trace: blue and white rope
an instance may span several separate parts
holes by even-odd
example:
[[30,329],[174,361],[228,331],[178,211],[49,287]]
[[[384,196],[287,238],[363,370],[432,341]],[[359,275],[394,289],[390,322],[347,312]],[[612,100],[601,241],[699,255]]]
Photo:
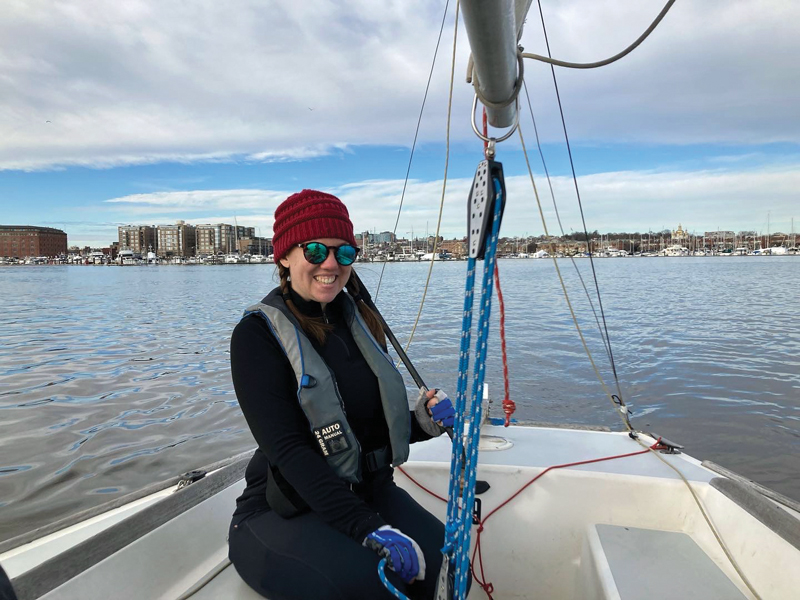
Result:
[[387,558],[383,557],[378,565],[378,573],[381,581],[388,591],[397,598],[401,600],[409,600],[407,596],[406,596],[396,588],[392,584],[388,579],[385,574],[385,568],[387,564]]
[[455,580],[453,598],[459,600],[466,598],[468,580],[470,575],[469,562],[469,552],[480,434],[480,423],[482,416],[482,394],[488,341],[495,260],[502,206],[500,181],[493,179],[497,198],[492,224],[492,230],[485,253],[477,329],[476,353],[470,403],[467,408],[466,396],[470,354],[476,260],[472,258],[468,259],[459,364],[459,371],[456,400],[455,434],[453,439],[445,541],[443,552],[455,570]]

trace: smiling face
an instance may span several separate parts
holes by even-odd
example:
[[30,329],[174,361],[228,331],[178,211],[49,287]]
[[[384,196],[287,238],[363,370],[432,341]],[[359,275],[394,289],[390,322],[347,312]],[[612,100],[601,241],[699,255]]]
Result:
[[[305,259],[302,248],[295,246],[279,262],[290,270],[291,282],[292,289],[305,300],[319,302],[323,307],[330,302],[342,291],[348,280],[352,270],[352,266],[342,266],[336,260],[333,252],[329,252],[326,260],[317,265],[311,264]],[[317,241],[329,246],[339,246],[348,242],[337,238],[318,238],[310,241]]]

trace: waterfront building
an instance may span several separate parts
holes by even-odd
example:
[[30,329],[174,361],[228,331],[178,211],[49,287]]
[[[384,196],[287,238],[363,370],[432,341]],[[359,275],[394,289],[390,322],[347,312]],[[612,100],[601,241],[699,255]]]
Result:
[[704,232],[707,247],[715,251],[723,252],[726,250],[732,250],[736,245],[736,234],[732,231],[708,231]]
[[454,239],[450,240],[443,240],[438,247],[440,251],[449,253],[456,258],[461,258],[467,255],[467,244],[465,240]]
[[190,257],[195,255],[195,246],[196,242],[195,227],[180,220],[174,225],[159,225],[157,228],[157,253],[159,257],[169,258],[172,257]]
[[684,246],[688,245],[689,239],[689,234],[681,228],[683,227],[679,222],[678,228],[672,232],[671,238],[673,245],[680,245]]
[[220,248],[218,241],[218,231],[219,225],[203,224],[196,226],[196,255],[201,256],[216,255]]
[[48,227],[0,225],[0,256],[21,258],[28,257],[55,257],[67,253],[67,234],[63,230]]
[[370,246],[375,246],[383,244],[391,244],[397,241],[396,235],[390,231],[386,231],[379,233],[370,233],[366,231],[362,233],[355,234],[355,238],[358,246],[362,247],[365,245],[365,241]]
[[272,238],[256,237],[240,239],[238,248],[240,254],[258,255],[267,256],[273,253]]
[[157,236],[155,226],[137,225],[118,226],[118,244],[120,250],[130,250],[138,254],[144,254],[149,251],[157,251]]
[[[255,228],[251,227],[239,226],[223,223],[216,224],[203,224],[197,226],[197,255],[226,254],[236,253],[238,246],[238,240],[255,238]],[[213,243],[210,239],[213,231]]]

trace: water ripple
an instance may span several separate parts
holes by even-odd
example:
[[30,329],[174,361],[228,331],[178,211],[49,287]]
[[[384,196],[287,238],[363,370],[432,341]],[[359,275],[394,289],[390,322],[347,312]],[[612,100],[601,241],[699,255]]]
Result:
[[[229,337],[244,308],[267,293],[274,285],[274,267],[219,268],[103,268],[69,267],[1,268],[0,291],[6,301],[0,319],[0,495],[4,518],[0,524],[0,540],[66,515],[254,446],[233,392],[229,368]],[[791,496],[800,497],[795,471],[800,455],[800,306],[763,293],[779,281],[789,290],[800,284],[800,258],[769,257],[758,261],[713,258],[600,260],[596,264],[616,365],[626,397],[635,410],[634,423],[686,444],[693,456],[714,460]],[[511,395],[518,405],[516,418],[542,421],[619,425],[580,344],[552,266],[549,261],[499,261],[504,295]],[[434,270],[434,281],[409,354],[427,383],[455,392],[465,263],[440,263]],[[388,264],[377,303],[400,341],[409,337],[428,267],[418,264]],[[614,381],[591,310],[570,264],[561,264],[584,335],[605,381]],[[486,378],[497,407],[503,387],[496,304],[493,310]],[[370,290],[376,288],[380,265],[363,265],[358,271]],[[588,261],[577,261],[588,282]]]

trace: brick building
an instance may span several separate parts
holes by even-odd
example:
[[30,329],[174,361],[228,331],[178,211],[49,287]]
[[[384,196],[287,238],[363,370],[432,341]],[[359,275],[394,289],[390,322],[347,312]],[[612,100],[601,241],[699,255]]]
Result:
[[219,225],[202,224],[196,226],[196,256],[216,255],[220,248],[218,241],[219,236],[218,233]]
[[195,250],[196,240],[195,227],[187,224],[183,221],[179,221],[174,225],[159,225],[157,228],[157,254],[161,257],[188,257],[195,256]]
[[0,256],[21,258],[42,256],[49,257],[55,257],[67,253],[67,233],[61,230],[47,227],[25,226],[8,226],[0,225]]
[[119,249],[132,250],[134,253],[143,254],[149,251],[156,251],[157,247],[157,241],[156,228],[152,226],[132,225],[118,227],[118,239]]
[[256,237],[239,239],[239,254],[262,255],[267,256],[273,253],[272,238]]
[[237,242],[241,240],[255,238],[255,228],[251,227],[238,226],[222,223],[216,224],[202,224],[196,226],[197,248],[197,255],[208,255],[221,253],[225,254],[236,253],[238,246]]

